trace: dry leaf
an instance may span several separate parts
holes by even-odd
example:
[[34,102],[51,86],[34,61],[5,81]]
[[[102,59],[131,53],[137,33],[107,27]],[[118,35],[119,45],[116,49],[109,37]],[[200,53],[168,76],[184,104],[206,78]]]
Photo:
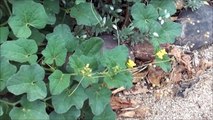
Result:
[[149,82],[153,85],[160,86],[161,79],[164,77],[165,77],[164,71],[162,69],[158,69],[158,67],[154,68],[155,67],[150,67],[148,71],[148,77],[147,78]]
[[119,114],[120,117],[124,117],[133,118],[135,115],[135,111],[124,111],[126,112],[121,112],[123,113]]
[[113,110],[119,110],[119,109],[131,107],[132,105],[131,101],[127,100],[123,100],[116,96],[112,96],[111,98],[111,102],[110,103]]

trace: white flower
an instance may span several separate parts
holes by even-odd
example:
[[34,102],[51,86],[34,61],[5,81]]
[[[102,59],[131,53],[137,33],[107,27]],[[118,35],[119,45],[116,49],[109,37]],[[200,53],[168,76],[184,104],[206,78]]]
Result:
[[156,37],[160,37],[159,36],[157,32],[155,32],[152,34]]
[[164,24],[164,20],[161,20],[160,23],[161,25]]
[[111,6],[109,6],[112,11],[114,10],[114,7],[110,5]]
[[116,30],[118,30],[117,26],[114,24],[111,26]]

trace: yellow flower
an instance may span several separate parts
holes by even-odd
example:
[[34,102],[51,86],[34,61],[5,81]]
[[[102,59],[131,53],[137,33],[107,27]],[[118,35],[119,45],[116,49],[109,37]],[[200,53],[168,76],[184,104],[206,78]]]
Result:
[[167,54],[166,50],[164,49],[162,49],[156,53],[156,55],[158,58],[163,59],[163,56]]
[[127,64],[128,69],[129,68],[132,68],[137,65],[135,63],[133,60],[129,59],[128,59]]

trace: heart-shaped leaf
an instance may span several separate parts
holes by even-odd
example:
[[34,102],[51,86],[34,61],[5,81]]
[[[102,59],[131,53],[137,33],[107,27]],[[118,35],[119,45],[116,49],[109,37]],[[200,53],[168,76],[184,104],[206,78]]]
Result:
[[97,37],[92,37],[94,38],[91,38],[85,41],[80,45],[76,51],[77,54],[82,54],[88,56],[94,55],[98,53],[100,53],[101,49],[103,45],[103,41],[102,39]]
[[173,15],[176,11],[175,1],[171,0],[151,0],[150,3],[151,4],[156,8],[159,10],[159,14],[161,15],[165,15],[166,14],[166,10],[170,15]]
[[96,25],[99,23],[100,23],[101,19],[101,17],[94,8],[93,4],[89,3],[82,3],[78,4],[71,8],[71,12],[70,13],[71,17],[73,17],[77,20],[77,24],[80,25],[85,25],[89,26]]
[[53,64],[55,62],[57,66],[60,66],[64,64],[65,62],[66,57],[67,53],[67,49],[65,48],[65,44],[59,39],[50,39],[52,40],[48,40],[48,43],[45,49],[42,51],[42,55],[45,57],[44,62],[48,64]]
[[49,120],[49,118],[48,113],[47,115],[45,108],[46,110],[46,106],[45,103],[42,102],[38,100],[33,102],[29,102],[26,98],[25,95],[21,100],[21,105],[23,106],[19,107],[15,107],[15,105],[11,111],[10,110],[9,116],[10,116],[12,120]]
[[54,111],[50,113],[50,120],[77,120],[78,117],[80,117],[80,110],[76,109],[75,107],[71,107],[70,110],[63,114],[59,114]]
[[4,90],[5,86],[6,88],[6,83],[9,78],[14,74],[15,74],[16,70],[17,70],[16,66],[13,65],[9,63],[9,60],[8,60],[4,57],[1,56],[0,59],[1,63],[0,61],[0,91]]
[[82,108],[84,101],[88,98],[87,95],[84,90],[82,86],[81,85],[77,86],[75,85],[70,89],[72,90],[62,92],[61,94],[53,96],[52,99],[52,103],[56,113],[61,114],[66,112],[73,106],[74,106],[78,109]]
[[46,25],[48,20],[48,16],[46,14],[44,7],[39,3],[33,2],[35,1],[26,0],[24,1],[17,1],[13,3],[13,15],[9,17],[8,23],[10,26],[13,32],[16,36],[16,37],[23,38],[27,38],[31,35],[31,31],[29,27],[31,26],[39,29],[44,28]]
[[46,84],[45,86],[44,80],[43,82],[45,72],[41,66],[37,64],[32,64],[34,65],[22,65],[19,70],[18,72],[8,79],[7,84],[7,88],[9,91],[10,92],[16,95],[21,95],[19,94],[27,93],[27,99],[30,101],[34,101],[38,99],[42,99],[46,97],[47,93]]
[[45,9],[48,16],[48,23],[50,24],[54,24],[56,20],[55,14],[58,14],[60,10],[59,1],[60,0],[46,0],[42,2],[44,3],[43,4]]
[[64,91],[71,83],[70,82],[70,75],[68,74],[63,74],[60,70],[56,70],[48,77],[49,81],[50,93],[53,95],[57,95]]
[[132,7],[131,12],[131,14],[134,20],[133,21],[134,26],[140,29],[142,33],[143,32],[148,32],[151,27],[152,27],[151,24],[158,22],[156,21],[158,17],[158,13],[156,9],[150,4],[146,6],[145,4],[136,2]]
[[57,25],[54,29],[53,33],[47,34],[46,39],[47,37],[48,42],[50,40],[60,40],[62,44],[63,43],[64,43],[68,51],[71,52],[74,50],[75,50],[76,47],[78,47],[78,42],[74,36],[72,34],[70,30],[70,27],[68,25],[64,24],[61,24]]
[[20,38],[20,39],[12,41],[8,41],[4,42],[1,46],[1,55],[7,58],[7,59],[19,62],[24,63],[24,62],[35,63],[37,59],[37,55],[34,54],[36,53],[38,48],[37,49],[37,45],[35,41],[30,39],[28,39]]
[[111,92],[108,88],[104,87],[101,87],[101,86],[97,84],[94,84],[86,90],[86,92],[89,98],[89,104],[91,108],[94,115],[100,115],[104,110],[107,104],[109,104],[110,100]]

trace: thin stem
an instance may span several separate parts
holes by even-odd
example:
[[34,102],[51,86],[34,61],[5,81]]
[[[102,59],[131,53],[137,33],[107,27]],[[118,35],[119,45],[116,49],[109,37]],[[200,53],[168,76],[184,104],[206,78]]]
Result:
[[93,14],[100,25],[101,27],[101,22],[98,18],[93,10],[93,5],[92,7],[93,3],[92,5],[92,0],[91,1],[90,6]]
[[75,92],[83,80],[84,78],[83,76],[80,81],[75,88],[69,95],[70,96]]
[[5,5],[9,13],[10,16],[12,13],[7,2],[7,0],[4,0]]
[[3,103],[11,106],[15,106],[17,104],[21,102],[19,101],[18,101],[14,103],[13,103],[0,99],[0,103]]
[[50,96],[46,98],[42,101],[47,101],[51,99],[53,97],[51,96]]

